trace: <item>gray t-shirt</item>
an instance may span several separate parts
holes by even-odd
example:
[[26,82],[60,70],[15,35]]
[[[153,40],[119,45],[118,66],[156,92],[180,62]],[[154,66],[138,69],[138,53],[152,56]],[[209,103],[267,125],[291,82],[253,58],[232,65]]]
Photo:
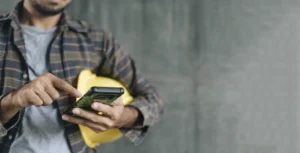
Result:
[[[71,153],[67,140],[61,118],[59,115],[58,110],[53,104],[48,106],[43,106],[38,108],[34,106],[28,107],[25,109],[25,113],[20,130],[17,134],[17,136],[11,146],[10,153]],[[35,27],[24,25],[22,25],[23,35],[25,42],[26,54],[28,65],[39,75],[47,72],[46,61],[46,55],[47,49],[54,35],[56,28],[45,30]],[[29,68],[29,76],[30,80],[34,80],[36,76]]]

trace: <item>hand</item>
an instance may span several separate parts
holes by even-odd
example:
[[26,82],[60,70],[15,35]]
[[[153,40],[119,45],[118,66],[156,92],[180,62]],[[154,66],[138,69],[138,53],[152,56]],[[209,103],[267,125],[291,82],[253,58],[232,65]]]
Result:
[[47,73],[43,75],[38,77],[37,78],[21,88],[11,93],[11,101],[14,106],[19,109],[33,105],[38,107],[40,106],[44,106],[52,104],[54,100],[57,100],[60,96],[59,91],[57,90],[63,91],[62,92],[70,94],[76,97],[80,97],[81,93],[75,88],[63,80],[58,78],[50,73]]
[[63,120],[69,121],[69,122],[82,125],[88,127],[97,133],[106,131],[107,130],[113,128],[129,127],[134,123],[136,119],[138,114],[136,108],[126,107],[123,106],[123,102],[121,98],[119,98],[110,105],[106,105],[98,102],[94,102],[91,107],[96,111],[104,113],[100,115],[96,113],[87,111],[79,108],[75,108],[72,112],[82,118],[73,117],[68,115],[64,115],[62,116]]
[[0,120],[2,124],[5,124],[19,112],[22,108],[34,105],[38,107],[52,104],[54,100],[57,100],[60,96],[58,89],[59,90],[65,93],[70,94],[76,97],[80,97],[81,93],[75,88],[70,85],[66,82],[49,73],[47,73],[43,75],[38,77],[37,78],[21,88],[12,92],[5,96],[3,98],[0,104],[1,104],[1,116]]

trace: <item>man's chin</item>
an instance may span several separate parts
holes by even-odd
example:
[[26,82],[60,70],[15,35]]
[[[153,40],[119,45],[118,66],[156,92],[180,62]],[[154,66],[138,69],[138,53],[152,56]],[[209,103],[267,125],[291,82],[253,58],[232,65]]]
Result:
[[65,7],[54,9],[53,7],[55,6],[44,6],[37,3],[34,3],[33,6],[36,11],[42,15],[47,16],[53,16],[63,13],[61,12],[65,12],[64,11],[67,6]]
[[49,2],[54,3],[59,3],[65,0],[48,0]]
[[42,15],[45,16],[54,16],[62,13],[63,11],[64,13],[64,8],[56,10],[49,10],[42,8],[35,8],[37,11],[38,12]]

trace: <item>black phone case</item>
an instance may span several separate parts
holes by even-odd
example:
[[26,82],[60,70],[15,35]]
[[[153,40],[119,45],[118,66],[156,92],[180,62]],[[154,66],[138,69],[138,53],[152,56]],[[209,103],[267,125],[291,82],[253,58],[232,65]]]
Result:
[[80,108],[84,109],[88,111],[91,111],[97,113],[91,108],[91,104],[95,101],[101,102],[101,103],[109,105],[110,103],[114,101],[124,93],[124,89],[123,88],[109,87],[91,87],[89,91],[83,96],[71,107],[63,114],[66,114],[74,116],[73,112],[71,111],[75,108]]

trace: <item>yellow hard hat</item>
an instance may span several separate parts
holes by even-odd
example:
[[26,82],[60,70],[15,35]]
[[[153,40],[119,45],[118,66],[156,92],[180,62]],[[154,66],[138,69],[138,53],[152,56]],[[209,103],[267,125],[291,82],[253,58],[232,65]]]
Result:
[[[78,79],[77,88],[80,92],[84,94],[85,93],[93,86],[108,87],[123,87],[124,89],[124,94],[121,96],[125,105],[127,105],[133,101],[133,99],[126,88],[119,82],[113,79],[106,77],[101,76],[97,76],[89,70],[82,70],[79,75]],[[91,147],[89,148],[94,148],[102,143],[106,143],[114,141],[122,137],[122,134],[119,129],[110,129],[106,131],[101,133],[97,133],[93,131],[87,127],[80,125],[79,126],[80,130],[83,138],[87,146]]]

